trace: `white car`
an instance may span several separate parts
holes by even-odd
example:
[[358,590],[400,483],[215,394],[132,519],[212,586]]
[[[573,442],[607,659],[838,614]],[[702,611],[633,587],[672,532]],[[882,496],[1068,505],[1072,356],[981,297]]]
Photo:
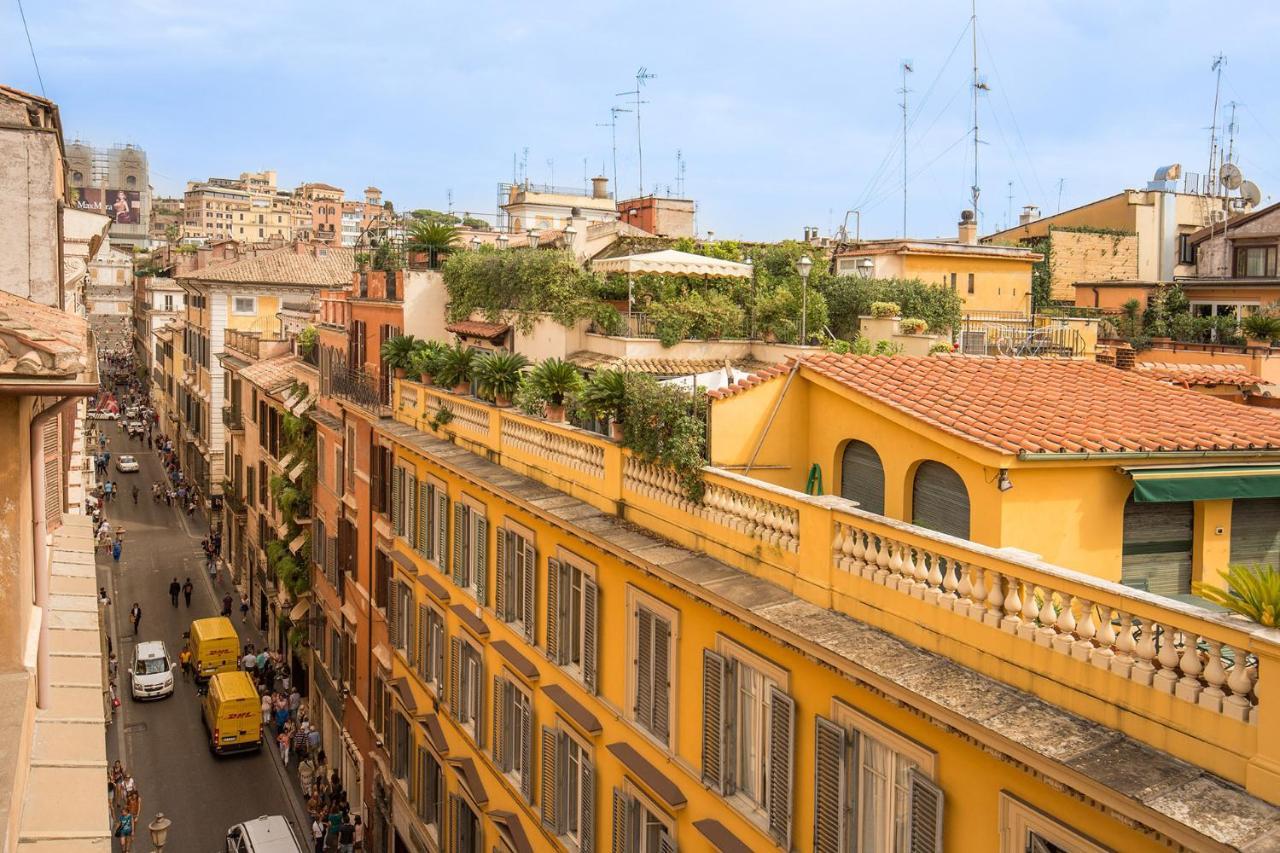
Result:
[[133,420],[139,419],[139,406],[130,406],[125,411],[126,418]]
[[131,436],[140,435],[144,432],[144,426],[141,421],[134,420],[126,423],[125,427],[127,434]]
[[90,409],[87,414],[89,419],[104,420],[117,420],[119,416],[117,412],[106,410],[102,410]]
[[117,470],[123,473],[137,473],[140,469],[139,464],[135,457],[131,455],[122,455],[117,458]]
[[130,671],[132,696],[135,700],[158,699],[171,695],[174,691],[174,672],[177,666],[170,658],[163,642],[157,640],[138,643],[135,648],[132,667]]
[[302,853],[302,848],[287,819],[280,815],[263,816],[231,827],[228,831],[226,841],[226,853]]

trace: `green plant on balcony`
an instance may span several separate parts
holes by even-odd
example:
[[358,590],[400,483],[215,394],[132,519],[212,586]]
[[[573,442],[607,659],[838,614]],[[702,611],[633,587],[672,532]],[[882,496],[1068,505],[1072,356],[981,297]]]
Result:
[[427,254],[430,269],[436,269],[439,265],[441,257],[447,255],[456,248],[458,237],[458,229],[452,224],[437,220],[418,220],[411,225],[406,239],[405,251]]
[[1195,594],[1266,627],[1280,627],[1280,571],[1270,565],[1230,565],[1226,574],[1227,588],[1199,582],[1192,585]]
[[911,335],[922,335],[927,330],[928,324],[924,319],[916,318],[904,318],[899,323],[899,330],[902,334]]
[[454,393],[465,395],[469,393],[477,359],[477,353],[458,342],[452,347],[445,350],[442,355],[435,376],[437,383],[443,387],[451,388]]
[[583,379],[577,367],[571,363],[558,358],[549,358],[539,364],[528,374],[528,378],[536,387],[541,397],[546,401],[544,415],[551,422],[563,422],[565,418],[565,408],[567,399],[583,389]]
[[367,252],[357,252],[354,256],[354,261],[358,269],[363,272],[367,269],[371,261],[371,255]]
[[501,351],[482,355],[477,360],[474,371],[480,396],[493,401],[500,407],[508,407],[521,381],[524,372],[530,363],[526,357],[518,353]]
[[419,340],[410,358],[409,364],[406,368],[406,377],[431,385],[439,371],[443,357],[449,348],[440,341],[432,340]]
[[403,334],[391,337],[385,340],[382,345],[380,351],[381,356],[386,365],[397,371],[397,375],[403,376],[404,372],[410,368],[413,355],[418,345],[418,340],[412,335]]
[[1243,332],[1248,340],[1268,344],[1275,340],[1280,339],[1280,316],[1259,312],[1245,317],[1240,325]]
[[870,316],[879,319],[890,318],[899,316],[901,312],[901,308],[897,303],[889,302],[873,302],[870,307]]
[[582,411],[592,418],[610,421],[611,438],[619,442],[623,436],[623,419],[628,393],[628,378],[630,374],[620,370],[602,370],[593,375],[577,398],[577,402]]
[[446,405],[440,405],[428,423],[429,427],[434,431],[438,430],[449,424],[454,419],[454,415],[451,409]]
[[667,467],[676,473],[688,498],[694,501],[700,500],[703,492],[702,471],[704,464],[706,396],[700,393],[690,395],[675,387],[662,384],[649,375],[628,376],[626,400],[622,414],[623,424],[623,445],[633,451],[642,461]]
[[299,354],[304,356],[310,354],[315,348],[318,342],[318,332],[315,327],[309,325],[301,330],[297,336],[297,343]]

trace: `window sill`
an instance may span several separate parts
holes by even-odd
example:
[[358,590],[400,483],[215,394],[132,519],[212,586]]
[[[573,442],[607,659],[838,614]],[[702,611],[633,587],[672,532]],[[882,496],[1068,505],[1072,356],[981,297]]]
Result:
[[768,814],[760,805],[739,791],[724,799],[731,807],[768,837],[769,827]]

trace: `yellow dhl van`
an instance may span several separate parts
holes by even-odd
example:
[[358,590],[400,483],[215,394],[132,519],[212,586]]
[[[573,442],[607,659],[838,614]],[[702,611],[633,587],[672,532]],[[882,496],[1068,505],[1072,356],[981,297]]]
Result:
[[192,653],[191,664],[195,679],[202,681],[217,673],[236,672],[240,656],[238,636],[230,620],[225,617],[211,617],[194,620],[191,624],[189,635],[190,648]]
[[216,754],[261,748],[262,734],[260,698],[252,679],[246,672],[217,673],[210,678],[207,692],[203,701],[203,719],[210,738],[210,749]]

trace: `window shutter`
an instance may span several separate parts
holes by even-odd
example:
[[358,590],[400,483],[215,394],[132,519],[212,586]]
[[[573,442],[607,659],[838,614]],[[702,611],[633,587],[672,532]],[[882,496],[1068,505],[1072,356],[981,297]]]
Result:
[[724,751],[725,717],[724,713],[727,661],[724,657],[708,649],[703,650],[703,682],[702,686],[703,720],[701,759],[703,781],[719,792],[724,793]]
[[531,708],[528,698],[521,695],[519,701],[519,712],[518,719],[521,765],[521,792],[526,802],[532,803],[532,782],[531,745],[533,730]]
[[484,516],[475,516],[475,536],[473,548],[473,564],[474,568],[472,573],[477,601],[482,606],[487,605],[487,578],[488,562],[487,557],[488,535],[488,522]]
[[417,478],[415,474],[410,471],[406,471],[404,484],[405,504],[404,525],[405,537],[412,549],[417,540],[418,496]]
[[506,529],[500,528],[496,534],[495,586],[494,609],[497,616],[503,622],[510,621],[506,600],[507,578],[507,558],[509,553],[508,540],[511,535]]
[[431,508],[431,497],[429,484],[420,481],[418,485],[417,510],[417,525],[415,533],[414,548],[425,557],[429,557],[429,515]]
[[583,582],[583,647],[581,656],[584,686],[594,695],[597,691],[597,654],[598,640],[599,590],[594,580],[584,575]]
[[442,573],[446,570],[448,563],[447,550],[448,536],[449,498],[443,490],[436,489],[437,508],[435,552],[434,557]]
[[653,731],[654,696],[653,691],[653,615],[646,607],[638,606],[636,610],[636,658],[634,662],[636,677],[635,700],[634,712],[637,721],[643,728]]
[[478,652],[470,649],[470,656],[475,666],[475,677],[472,684],[473,695],[472,699],[474,730],[477,747],[483,747],[485,742],[485,732],[483,716],[483,711],[485,706],[484,699],[485,677],[483,662]]
[[401,645],[405,648],[408,665],[412,668],[416,665],[418,652],[418,639],[420,635],[420,628],[416,620],[416,612],[411,591],[408,584],[402,584],[402,589],[404,596],[404,600],[398,604],[398,609],[401,613],[404,625],[404,632]]
[[940,853],[943,849],[943,817],[944,795],[942,789],[913,767],[909,774],[908,817],[909,823],[909,837],[908,850],[912,853]]
[[445,626],[443,620],[435,616],[432,621],[432,649],[434,672],[435,689],[438,697],[443,692],[445,683]]
[[579,849],[580,853],[592,853],[594,848],[595,832],[594,785],[594,771],[592,766],[584,761],[581,770],[581,790],[582,812]]
[[557,835],[559,825],[557,803],[558,780],[557,761],[559,748],[557,731],[544,725],[541,730],[541,817],[543,825]]
[[392,467],[391,486],[392,495],[391,500],[390,515],[393,532],[397,535],[403,535],[403,520],[402,505],[404,472],[399,466]]
[[847,753],[845,732],[843,727],[819,715],[816,719],[814,774],[814,853],[842,853],[842,840],[846,834],[846,803]]
[[453,712],[454,720],[459,719],[459,709],[462,703],[462,699],[460,687],[461,681],[461,638],[453,637],[450,641],[450,651],[449,684],[447,700]]
[[658,839],[658,853],[677,853],[677,847],[673,838],[664,831],[660,831]]
[[504,728],[504,703],[506,696],[506,682],[496,675],[493,680],[492,752],[493,760],[500,770],[505,772],[510,769],[506,755],[507,746]]
[[652,732],[665,743],[669,741],[670,667],[669,663],[671,627],[667,620],[655,617],[653,621],[654,638],[652,671],[653,689]]
[[612,792],[612,853],[629,853],[630,849],[627,828],[627,816],[629,799],[619,788],[613,787]]
[[460,850],[458,832],[461,824],[460,807],[461,801],[457,795],[451,794],[448,797],[449,808],[448,809],[448,828],[449,850]]
[[425,683],[427,677],[429,648],[428,644],[429,640],[428,633],[431,627],[429,623],[429,611],[426,605],[418,605],[417,631],[415,641],[417,671]]
[[792,780],[795,704],[792,698],[775,686],[771,686],[769,691],[770,709],[770,775],[768,781],[768,796],[767,809],[770,834],[786,849],[790,849],[792,818]]
[[530,542],[523,542],[521,550],[522,557],[520,570],[524,573],[523,593],[522,600],[520,604],[525,638],[530,644],[535,643],[535,592],[537,557],[536,550]]
[[60,433],[61,415],[50,417],[42,427],[43,471],[45,489],[44,506],[46,524],[52,524],[60,519],[62,507],[61,466],[61,448]]
[[398,615],[399,581],[391,580],[387,604],[387,611],[388,631],[392,646],[399,648],[401,644]]
[[464,586],[463,567],[464,543],[468,531],[465,518],[466,508],[464,504],[459,501],[454,504],[453,568],[453,582],[460,587]]
[[548,658],[555,663],[560,663],[559,646],[559,635],[560,625],[558,617],[559,600],[558,591],[561,566],[560,561],[550,557],[548,561],[547,584],[547,608],[546,649]]

